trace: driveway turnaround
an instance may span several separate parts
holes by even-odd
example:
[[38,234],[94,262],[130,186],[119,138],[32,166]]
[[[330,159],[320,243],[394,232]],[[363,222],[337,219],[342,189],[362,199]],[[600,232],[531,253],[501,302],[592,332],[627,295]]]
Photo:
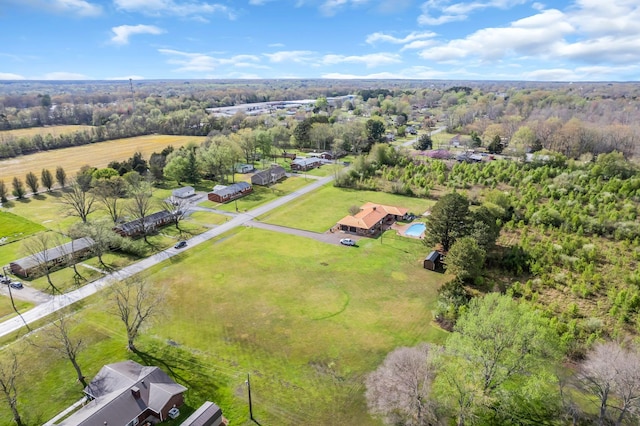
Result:
[[19,316],[0,323],[0,336],[4,336],[20,329],[55,312],[94,294],[113,283],[128,278],[145,270],[180,253],[189,248],[205,242],[226,232],[236,227],[244,225],[248,222],[303,195],[313,191],[332,181],[334,176],[329,176],[317,180],[298,190],[245,213],[238,214],[228,221],[214,228],[188,240],[187,248],[177,250],[172,247],[108,275],[71,292],[51,297],[45,302],[23,313]]

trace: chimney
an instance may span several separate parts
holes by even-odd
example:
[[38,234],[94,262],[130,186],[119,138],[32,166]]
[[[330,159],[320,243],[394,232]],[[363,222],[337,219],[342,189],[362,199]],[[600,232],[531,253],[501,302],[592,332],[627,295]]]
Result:
[[140,390],[137,386],[133,386],[131,389],[132,396],[136,399],[139,399],[140,397]]

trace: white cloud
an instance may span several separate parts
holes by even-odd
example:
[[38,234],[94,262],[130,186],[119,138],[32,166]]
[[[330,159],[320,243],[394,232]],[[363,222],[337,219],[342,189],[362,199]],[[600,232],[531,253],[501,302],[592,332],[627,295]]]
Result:
[[41,77],[35,79],[42,80],[87,80],[92,79],[85,75],[77,73],[69,72],[52,72],[44,74],[45,75]]
[[21,6],[26,5],[37,9],[50,11],[58,13],[72,14],[80,16],[99,16],[102,12],[102,6],[90,2],[85,0],[4,0]]
[[280,52],[268,53],[263,54],[272,62],[275,63],[285,62],[306,63],[312,61],[312,57],[315,53],[311,51],[278,51]]
[[515,54],[528,56],[549,54],[555,44],[559,43],[565,35],[575,33],[575,28],[567,22],[564,14],[557,10],[548,10],[540,13],[511,23],[510,27],[498,28],[486,28],[475,32],[464,39],[451,40],[447,43],[424,50],[419,55],[425,59],[440,61],[448,61],[461,59],[472,56],[477,56],[485,60],[497,60],[509,55]]
[[[640,63],[640,28],[637,24],[640,19],[640,4],[635,0],[619,0],[609,4],[596,0],[577,0],[576,4],[564,11],[553,9],[544,10],[541,4],[536,4],[537,13],[513,22],[507,26],[498,28],[485,28],[468,35],[467,37],[429,46],[421,51],[420,56],[428,60],[453,63],[463,59],[467,62],[472,58],[476,58],[486,63],[510,59],[521,61],[554,61],[557,65],[566,60],[579,63],[595,65],[606,64],[626,65]],[[542,70],[540,75],[566,75],[565,65],[547,67],[550,71]],[[584,79],[611,78],[609,74],[584,74]],[[580,75],[576,75],[575,81],[580,79]],[[537,78],[534,74],[530,78]]]
[[325,0],[323,4],[320,6],[320,10],[324,15],[329,16],[335,15],[339,9],[349,6],[359,6],[365,4],[369,2],[369,0]]
[[377,53],[373,54],[369,54],[358,56],[350,56],[330,54],[323,57],[321,61],[323,64],[330,65],[345,63],[358,63],[366,65],[367,68],[369,68],[401,62],[401,58],[398,54],[388,53]]
[[184,52],[170,49],[159,49],[159,53],[172,57],[168,60],[168,64],[179,65],[174,71],[179,72],[210,72],[222,66],[242,67],[263,68],[267,68],[259,64],[260,58],[254,55],[238,55],[227,58],[220,58],[212,56],[209,54]]
[[403,38],[399,38],[391,35],[380,32],[376,32],[367,36],[366,43],[370,44],[374,44],[379,41],[391,43],[396,44],[402,44],[409,43],[414,41],[427,39],[436,36],[435,32],[428,31],[423,32],[412,32]]
[[268,47],[282,47],[286,46],[282,43],[271,43],[273,44],[269,44]]
[[450,4],[448,0],[429,0],[421,5],[422,13],[418,18],[418,23],[422,25],[440,25],[451,22],[460,21],[468,19],[470,13],[490,8],[506,9],[526,3],[529,0],[490,0],[466,2],[462,2]]
[[366,74],[329,73],[322,75],[321,78],[336,79],[437,79],[450,78],[452,71],[445,71],[435,70],[431,68],[422,66],[414,66],[394,72],[386,72]]
[[206,22],[206,20],[202,15],[209,15],[218,14],[223,15],[232,20],[236,18],[236,14],[234,10],[224,5],[218,3],[214,3],[174,0],[114,0],[116,7],[121,10],[144,13],[150,15],[167,15],[192,18]]
[[116,44],[128,44],[130,36],[137,34],[148,34],[157,35],[161,34],[165,32],[164,30],[155,26],[148,25],[144,25],[140,24],[135,26],[127,25],[118,26],[111,29],[114,34],[110,41]]
[[24,76],[17,74],[10,73],[6,73],[0,72],[0,80],[22,80],[26,79]]

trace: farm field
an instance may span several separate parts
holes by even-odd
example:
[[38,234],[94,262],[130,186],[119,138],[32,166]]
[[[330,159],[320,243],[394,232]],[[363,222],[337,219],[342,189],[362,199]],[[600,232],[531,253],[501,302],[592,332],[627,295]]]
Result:
[[337,188],[332,185],[327,185],[312,194],[298,198],[284,207],[274,210],[258,218],[262,221],[273,224],[319,232],[327,231],[331,227],[339,220],[349,214],[349,208],[353,206],[360,206],[368,202],[372,202],[406,208],[419,215],[429,209],[435,202],[429,199],[408,198],[400,195],[371,191],[365,191]]
[[[106,292],[83,303],[84,308],[76,315],[79,321],[77,333],[88,338],[92,345],[79,356],[88,377],[96,373],[102,364],[129,358],[162,366],[189,388],[186,406],[181,410],[185,416],[206,399],[217,401],[233,425],[249,425],[245,381],[247,372],[251,374],[254,417],[263,424],[314,425],[326,424],[329,415],[333,424],[377,425],[367,414],[363,393],[363,377],[375,368],[392,348],[424,341],[442,342],[446,334],[432,324],[432,312],[437,288],[450,277],[429,272],[420,267],[423,251],[408,240],[365,240],[356,248],[327,244],[308,239],[252,228],[241,228],[214,241],[199,245],[153,268],[145,274],[150,282],[165,289],[165,301],[155,322],[145,329],[138,345],[139,352],[126,353],[124,328],[110,312]],[[35,345],[26,345],[22,359],[25,373],[18,384],[23,407],[35,407],[29,414],[45,421],[77,399],[79,389],[68,361],[54,359],[43,365],[44,358]],[[0,423],[9,419],[7,409],[0,405]]]
[[35,127],[31,128],[7,130],[0,131],[0,144],[5,138],[14,137],[16,138],[21,137],[32,137],[38,134],[44,136],[48,134],[55,136],[83,131],[89,131],[94,127],[87,125],[61,125],[59,126]]
[[0,179],[10,186],[13,178],[18,177],[24,181],[24,177],[30,170],[39,176],[42,169],[48,169],[55,173],[56,167],[60,166],[64,168],[69,178],[73,177],[81,167],[87,164],[99,168],[106,167],[110,161],[122,161],[128,159],[136,152],[141,152],[147,161],[152,152],[159,152],[169,145],[178,148],[191,142],[201,143],[205,137],[190,136],[148,135],[133,138],[121,139],[80,146],[47,151],[0,161]]

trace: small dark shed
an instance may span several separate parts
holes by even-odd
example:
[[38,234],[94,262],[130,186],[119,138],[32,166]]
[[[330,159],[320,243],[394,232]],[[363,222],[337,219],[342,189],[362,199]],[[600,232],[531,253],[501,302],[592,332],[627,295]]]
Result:
[[423,264],[424,268],[429,270],[436,271],[442,269],[442,263],[441,254],[437,251],[434,250],[425,258]]

